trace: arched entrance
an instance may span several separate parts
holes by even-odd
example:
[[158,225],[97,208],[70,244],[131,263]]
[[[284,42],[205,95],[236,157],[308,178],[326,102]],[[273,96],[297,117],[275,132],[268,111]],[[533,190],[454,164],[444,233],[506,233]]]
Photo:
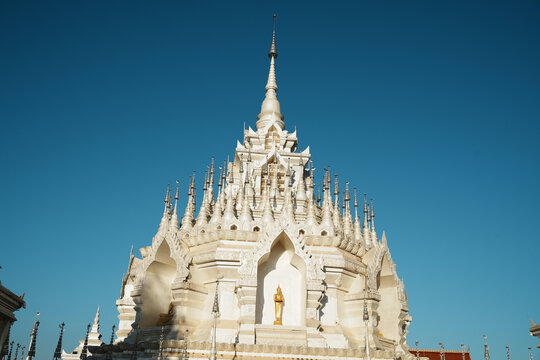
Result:
[[275,310],[273,298],[278,285],[281,287],[284,298],[283,315],[282,322],[284,326],[305,326],[306,312],[306,266],[303,260],[299,256],[295,254],[294,246],[285,233],[281,233],[274,241],[270,252],[263,256],[258,262],[257,281],[256,318],[256,324],[263,324],[272,325],[275,319]]
[[147,269],[143,286],[141,310],[142,316],[140,326],[142,328],[156,326],[160,314],[168,312],[170,304],[172,300],[171,288],[171,284],[174,278],[176,271],[176,263],[170,256],[170,249],[166,241],[163,241],[156,253],[154,260]]
[[401,303],[398,297],[398,289],[391,266],[387,258],[388,255],[385,254],[382,263],[381,269],[377,277],[377,289],[381,297],[378,309],[379,319],[379,329],[383,337],[400,342],[399,325],[399,317],[401,309]]

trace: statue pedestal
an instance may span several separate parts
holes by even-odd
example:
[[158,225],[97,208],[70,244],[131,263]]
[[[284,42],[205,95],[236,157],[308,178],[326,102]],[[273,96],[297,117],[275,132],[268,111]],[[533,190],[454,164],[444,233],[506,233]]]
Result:
[[298,327],[278,325],[257,324],[255,327],[255,340],[256,344],[281,345],[302,345],[307,346],[307,332],[305,327]]

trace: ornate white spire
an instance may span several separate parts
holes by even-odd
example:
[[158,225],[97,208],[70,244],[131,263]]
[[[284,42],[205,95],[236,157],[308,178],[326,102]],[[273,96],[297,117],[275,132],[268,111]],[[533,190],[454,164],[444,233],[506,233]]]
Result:
[[338,176],[339,175],[335,174],[334,191],[335,198],[335,202],[333,212],[333,220],[335,231],[338,233],[340,233],[342,229],[342,224],[341,213],[339,207],[339,183]]
[[97,328],[99,328],[100,312],[100,306],[98,306],[97,311],[95,316],[93,325]]
[[195,173],[192,178],[191,176],[190,179],[190,183],[188,187],[188,204],[187,202],[185,213],[182,219],[181,225],[181,229],[186,230],[187,230],[191,229],[193,225],[194,213],[193,209],[194,195],[194,183]]
[[[40,323],[38,320],[38,318],[40,314],[41,313],[37,312],[34,324],[31,332],[29,349],[27,355],[26,360],[30,360],[35,356],[36,352],[36,341],[38,329]],[[23,349],[21,356],[21,360],[23,356],[24,352],[24,346]],[[98,309],[98,314],[99,312],[99,307]]]
[[274,220],[270,199],[268,187],[269,187],[269,180],[268,178],[265,187],[264,205],[263,212],[262,220],[264,225],[269,226]]
[[363,316],[365,332],[365,350],[366,358],[367,360],[371,360],[370,354],[369,333],[369,315],[367,305],[367,281],[366,279],[364,291],[363,312]]
[[218,288],[219,284],[220,283],[216,282],[216,287],[214,301],[212,309],[213,321],[212,337],[211,350],[210,360],[216,360],[217,358],[216,340],[217,328],[217,319],[220,315],[219,308],[219,299]]
[[220,174],[218,182],[218,196],[214,206],[212,215],[210,220],[209,223],[210,224],[217,227],[221,224],[222,220],[222,207],[224,194],[221,189],[222,187],[222,171],[220,166]]
[[343,229],[345,234],[347,235],[351,235],[353,230],[352,227],[353,226],[352,219],[350,212],[350,208],[349,203],[350,200],[349,183],[350,182],[346,181],[346,186],[345,191],[343,197]]
[[226,201],[225,210],[223,214],[223,222],[224,224],[228,224],[232,222],[237,219],[236,218],[234,208],[233,192],[233,188],[232,186],[234,179],[232,175],[232,171],[234,170],[233,168],[230,172],[230,177],[229,182],[227,186],[226,191],[227,196]]
[[249,203],[249,198],[247,193],[248,183],[248,179],[246,176],[246,184],[245,184],[243,189],[244,195],[242,200],[242,204],[241,213],[239,217],[239,220],[242,226],[243,231],[244,230],[248,230],[249,227],[253,219],[250,206]]
[[364,215],[363,228],[363,234],[365,245],[367,249],[371,248],[371,242],[369,230],[368,210],[367,203],[366,195],[364,192],[364,207],[363,211]]
[[278,57],[275,36],[275,24],[276,16],[274,13],[274,25],[272,42],[270,50],[268,54],[269,58],[271,59],[268,80],[265,88],[266,90],[266,94],[261,107],[261,113],[257,116],[258,120],[256,124],[257,129],[265,128],[264,127],[273,121],[283,130],[285,126],[283,121],[284,117],[280,111],[280,104],[277,98],[277,86],[275,68],[275,59]]
[[322,214],[321,227],[326,228],[329,235],[334,235],[334,224],[332,220],[332,211],[331,206],[332,200],[330,192],[329,179],[330,175],[327,169],[325,169],[323,184],[323,197]]
[[289,166],[286,172],[286,181],[284,190],[285,194],[284,195],[285,197],[283,206],[281,211],[280,218],[282,224],[290,224],[295,222],[295,218],[292,200],[292,175]]
[[178,230],[178,222],[177,205],[179,197],[179,180],[176,180],[177,188],[176,187],[175,199],[175,203],[173,213],[171,219],[171,224],[173,228],[173,229]]
[[371,223],[371,233],[372,243],[375,244],[378,242],[378,241],[375,228],[374,219],[375,215],[374,212],[374,208],[373,199],[371,199],[371,207],[370,205],[371,211],[370,215]]
[[163,215],[158,229],[158,233],[163,233],[166,231],[169,220],[169,213],[170,193],[170,186],[171,185],[167,184],[166,194],[164,202],[164,204],[165,202]]
[[310,186],[309,184],[310,189],[308,193],[309,194],[308,199],[308,204],[307,213],[306,224],[311,227],[317,226],[318,225],[316,217],[315,208],[315,204],[314,206],[315,199],[313,195],[314,188],[313,173],[313,168],[311,168],[310,171]]
[[357,197],[356,188],[354,188],[354,204],[355,210],[354,229],[354,235],[357,242],[360,242],[362,235],[361,227],[359,218],[358,213],[358,201]]
[[214,200],[215,202],[214,195],[214,191],[213,187],[214,183],[214,178],[215,168],[214,161],[214,157],[212,157],[210,170],[209,175],[208,189],[208,193],[209,205],[212,206],[214,205]]

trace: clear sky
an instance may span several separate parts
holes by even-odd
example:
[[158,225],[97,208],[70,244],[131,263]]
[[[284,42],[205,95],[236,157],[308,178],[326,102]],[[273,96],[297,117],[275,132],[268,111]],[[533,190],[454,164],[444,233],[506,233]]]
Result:
[[470,344],[473,360],[482,358],[482,334],[487,334],[493,360],[504,359],[507,343],[515,360],[528,358],[527,348],[540,342],[528,334],[529,318],[540,322],[539,238],[540,166],[540,2],[532,0],[484,1],[391,1],[310,2],[50,1],[0,1],[0,259],[2,283],[18,294],[26,292],[27,309],[18,311],[11,338],[27,345],[36,310],[41,312],[37,359],[53,358],[60,322],[66,322],[64,348],[71,352],[101,305],[103,338],[107,342],[118,316],[115,306],[132,245],[137,249],[149,245],[161,218],[165,185],[181,179],[181,205],[185,206],[186,181],[193,170],[202,173],[213,155],[220,161],[233,153],[244,124],[254,127],[264,95],[273,12],[278,13],[277,91],[288,130],[297,128],[300,147],[310,146],[316,168],[331,166],[334,173],[375,198],[377,229],[385,231],[398,272],[404,279],[413,321],[409,329],[409,345],[418,339],[421,347],[436,348],[441,340],[449,350]]

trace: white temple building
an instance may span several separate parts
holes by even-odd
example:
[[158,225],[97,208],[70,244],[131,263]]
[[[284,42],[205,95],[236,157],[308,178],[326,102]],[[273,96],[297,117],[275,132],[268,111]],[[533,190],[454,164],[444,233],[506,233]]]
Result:
[[[241,141],[237,142],[234,159],[223,164],[212,161],[205,176],[193,176],[187,185],[188,199],[185,209],[180,209],[178,181],[174,198],[168,188],[163,213],[156,235],[148,246],[140,249],[141,258],[131,255],[119,298],[116,303],[119,313],[117,339],[114,345],[88,346],[93,358],[132,359],[168,358],[172,359],[411,359],[406,341],[407,329],[411,321],[404,286],[396,271],[384,232],[381,237],[376,233],[373,202],[367,202],[365,194],[358,200],[356,190],[325,169],[320,187],[315,184],[315,173],[309,147],[299,152],[297,133],[287,131],[277,96],[276,69],[277,50],[274,30],[269,56],[270,65],[265,95],[255,127],[245,130]],[[203,183],[202,199],[196,201],[196,183]],[[279,285],[283,302],[275,295]]]

